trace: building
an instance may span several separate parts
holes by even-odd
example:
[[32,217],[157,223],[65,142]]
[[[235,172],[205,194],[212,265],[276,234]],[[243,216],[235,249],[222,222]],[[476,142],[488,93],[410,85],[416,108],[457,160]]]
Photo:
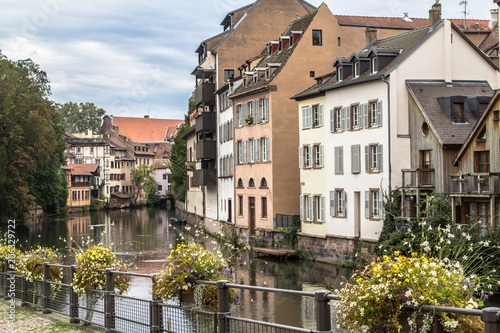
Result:
[[497,91],[477,122],[453,161],[453,165],[458,171],[450,176],[450,186],[453,220],[457,223],[468,224],[470,217],[479,221],[482,233],[499,231],[500,225],[500,161],[499,157],[500,147],[500,110],[500,93]]
[[[407,80],[442,80],[447,83],[463,80],[488,82],[494,88],[498,86],[498,67],[450,21],[440,19],[440,4],[434,4],[430,14],[430,25],[387,38],[377,39],[374,31],[367,31],[367,41],[371,41],[359,52],[355,52],[349,57],[339,57],[334,60],[335,74],[318,92],[325,94],[325,119],[323,129],[328,134],[324,149],[324,164],[327,174],[327,193],[311,192],[313,187],[307,179],[301,179],[302,193],[302,230],[301,239],[304,247],[313,251],[319,248],[324,249],[317,255],[328,260],[348,260],[354,252],[354,247],[360,239],[368,244],[376,241],[383,225],[383,192],[388,189],[402,186],[401,170],[412,168],[410,121],[409,99]],[[314,142],[307,141],[304,126],[300,133],[304,139],[300,144],[313,146]],[[302,146],[303,161],[313,155]],[[318,223],[326,223],[326,234],[318,234],[325,229],[314,225]],[[466,63],[473,64],[475,71],[468,70]],[[301,100],[302,105],[312,105],[309,101]],[[303,115],[304,110],[300,109],[298,114]],[[327,201],[321,206],[321,200]]]
[[100,172],[100,165],[96,163],[90,163],[86,164],[70,164],[62,167],[66,174],[68,185],[68,193],[67,206],[71,208],[89,206],[91,203],[91,190],[96,184],[99,178]]
[[455,173],[459,170],[451,163],[490,101],[493,91],[488,83],[484,81],[458,81],[446,82],[442,80],[412,80],[407,82],[408,91],[410,96],[409,101],[410,160],[411,168],[402,170],[402,188],[403,216],[410,217],[420,216],[420,203],[428,195],[434,193],[450,193],[450,173]]

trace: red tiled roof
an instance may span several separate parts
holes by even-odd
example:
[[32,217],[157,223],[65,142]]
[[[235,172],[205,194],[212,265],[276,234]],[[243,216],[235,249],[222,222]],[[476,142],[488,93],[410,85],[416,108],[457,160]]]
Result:
[[[357,26],[377,28],[411,29],[415,29],[429,25],[429,18],[411,18],[412,22],[403,21],[402,17],[382,17],[362,16],[340,15],[335,15],[340,25],[353,26]],[[466,22],[466,29],[464,29],[464,19],[450,19],[459,29],[466,33],[469,32],[489,32],[488,20],[480,20],[468,19]],[[476,23],[478,24],[476,29]]]
[[499,31],[498,24],[493,30],[482,42],[479,46],[480,49],[484,52],[491,57],[492,56],[498,56],[499,33]]
[[123,117],[113,116],[112,121],[113,125],[118,126],[120,135],[122,135],[136,142],[161,142],[165,139],[170,139],[171,136],[175,134],[177,130],[177,126],[184,123],[184,120],[165,119],[147,118]]
[[93,163],[95,164],[68,164],[67,167],[72,169],[72,175],[78,175],[93,176],[93,173],[95,173],[99,167],[101,165]]

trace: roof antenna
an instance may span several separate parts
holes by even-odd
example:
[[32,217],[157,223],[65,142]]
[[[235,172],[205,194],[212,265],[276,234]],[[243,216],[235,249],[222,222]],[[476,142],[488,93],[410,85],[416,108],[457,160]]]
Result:
[[458,4],[460,5],[464,5],[464,10],[462,12],[464,16],[464,30],[467,30],[466,21],[468,13],[469,14],[467,10],[467,8],[468,0],[463,0]]

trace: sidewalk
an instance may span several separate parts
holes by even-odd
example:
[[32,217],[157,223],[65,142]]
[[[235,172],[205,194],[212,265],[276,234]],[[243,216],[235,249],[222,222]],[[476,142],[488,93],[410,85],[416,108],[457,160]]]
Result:
[[16,303],[15,322],[12,323],[9,313],[10,310],[9,305],[10,305],[9,301],[2,300],[0,303],[0,333],[10,333],[37,332],[45,333],[47,332],[54,333],[62,332],[73,333],[88,333],[101,332],[105,331],[91,326],[83,326],[80,324],[69,324],[69,318],[67,317],[56,314],[42,314],[40,310],[35,311],[30,307],[20,308],[18,300]]

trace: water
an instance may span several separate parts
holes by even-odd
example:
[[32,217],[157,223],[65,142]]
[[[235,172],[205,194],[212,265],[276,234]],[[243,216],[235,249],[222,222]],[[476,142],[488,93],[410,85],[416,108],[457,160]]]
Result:
[[[54,246],[65,253],[68,246],[75,248],[81,247],[89,238],[96,242],[112,248],[120,257],[130,260],[134,266],[133,272],[145,274],[158,273],[162,268],[165,258],[176,245],[186,239],[191,240],[204,241],[206,247],[210,249],[216,245],[212,238],[196,233],[193,228],[173,225],[171,219],[175,217],[175,213],[169,210],[148,208],[104,211],[74,214],[68,219],[60,219],[42,223],[36,222],[27,222],[23,225],[18,225],[16,231],[21,249],[34,245]],[[252,251],[240,251],[233,259],[238,283],[266,287],[313,291],[337,288],[348,272],[331,265],[298,261],[274,261],[256,257]],[[242,295],[241,304],[233,308],[237,316],[312,329],[316,329],[314,303],[313,298],[259,292],[245,290]],[[128,295],[151,300],[151,279],[133,276],[131,288]],[[64,258],[64,264],[74,264],[74,258],[70,254]]]

